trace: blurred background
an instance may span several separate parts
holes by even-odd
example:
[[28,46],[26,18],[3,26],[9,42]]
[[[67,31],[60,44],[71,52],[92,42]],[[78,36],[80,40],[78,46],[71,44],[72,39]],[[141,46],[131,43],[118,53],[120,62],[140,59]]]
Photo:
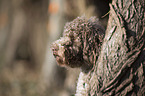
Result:
[[106,28],[108,16],[103,16],[109,12],[109,3],[112,1],[106,0],[0,0],[0,96],[74,96],[75,92],[77,81],[80,69],[67,69],[59,67],[56,63],[51,51],[50,46],[52,42],[56,40],[61,36],[62,36],[63,28],[66,22],[72,21],[76,17],[84,15],[89,18],[91,16],[95,16],[99,18],[102,25]]

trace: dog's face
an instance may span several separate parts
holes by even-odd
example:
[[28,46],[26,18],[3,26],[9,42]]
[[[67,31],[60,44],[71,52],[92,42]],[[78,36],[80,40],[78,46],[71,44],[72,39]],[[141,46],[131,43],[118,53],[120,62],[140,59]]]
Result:
[[[67,23],[64,28],[64,30],[63,37],[62,37],[58,40],[53,43],[52,45],[53,55],[55,56],[57,63],[61,66],[66,66],[64,67],[68,66],[73,68],[74,67],[80,67],[82,65],[83,61],[83,45],[82,45],[83,43],[81,39],[82,39],[82,34],[80,34],[80,32],[79,27],[81,26],[80,22],[77,21],[75,21],[73,22]],[[81,22],[84,22],[83,19]]]
[[77,39],[73,41],[72,42],[72,37],[65,37],[67,36],[63,37],[60,39],[56,41],[52,44],[53,55],[55,56],[57,62],[60,66],[64,66],[64,67],[68,66],[73,68],[74,67],[79,67],[81,66],[82,58],[82,53],[81,46],[82,46],[81,42],[77,43]]
[[[84,17],[79,17],[77,18],[71,22],[66,24],[64,28],[64,30],[63,37],[62,37],[58,40],[53,43],[52,46],[53,55],[55,56],[57,63],[61,66],[67,67],[68,66],[73,68],[76,67],[80,67],[85,64],[88,63],[92,63],[93,59],[89,61],[90,57],[95,57],[93,56],[90,56],[90,54],[92,55],[93,50],[94,51],[98,54],[98,52],[96,52],[96,48],[98,48],[97,42],[98,44],[100,41],[98,42],[99,39],[96,39],[100,36],[95,35],[99,33],[97,33],[95,28],[92,22],[87,21]],[[89,53],[87,52],[91,52]]]

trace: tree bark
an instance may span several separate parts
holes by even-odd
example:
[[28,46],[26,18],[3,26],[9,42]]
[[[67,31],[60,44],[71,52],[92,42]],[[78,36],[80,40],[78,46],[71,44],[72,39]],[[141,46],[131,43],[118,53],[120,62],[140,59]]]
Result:
[[113,0],[111,5],[110,3],[110,13],[109,17],[108,24],[104,40],[99,57],[98,58],[92,71],[86,74],[86,73],[81,72],[79,77],[77,87],[76,96],[86,96],[86,93],[88,96],[92,96],[105,95],[103,96],[110,95],[124,96],[128,95],[135,96],[133,95],[141,96],[145,95],[145,32],[145,1],[143,0]]

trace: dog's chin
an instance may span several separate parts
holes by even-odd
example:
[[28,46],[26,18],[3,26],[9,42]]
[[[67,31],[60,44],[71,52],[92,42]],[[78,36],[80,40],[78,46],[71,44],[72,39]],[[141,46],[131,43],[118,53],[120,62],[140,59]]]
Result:
[[54,57],[56,58],[56,61],[59,66],[69,68],[77,68],[81,66],[83,64],[80,62],[72,62],[73,60],[70,61],[70,62],[66,60],[64,60],[66,59],[59,56]]
[[62,57],[58,56],[54,57],[56,58],[56,61],[59,66],[63,67],[67,64],[64,63],[66,63]]

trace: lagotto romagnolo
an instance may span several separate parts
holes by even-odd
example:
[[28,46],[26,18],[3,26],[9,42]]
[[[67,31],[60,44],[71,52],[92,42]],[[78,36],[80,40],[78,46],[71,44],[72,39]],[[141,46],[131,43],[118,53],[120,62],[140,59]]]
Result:
[[64,28],[63,37],[62,37],[58,40],[53,43],[51,47],[53,52],[53,54],[55,57],[57,62],[60,66],[76,68],[74,67],[81,67],[82,70],[86,72],[87,71],[91,69],[94,64],[94,60],[97,60],[103,40],[105,32],[104,28],[100,25],[98,20],[96,17],[92,17],[89,19],[88,19],[84,16],[80,16],[82,17],[78,17],[72,21],[66,24]]

